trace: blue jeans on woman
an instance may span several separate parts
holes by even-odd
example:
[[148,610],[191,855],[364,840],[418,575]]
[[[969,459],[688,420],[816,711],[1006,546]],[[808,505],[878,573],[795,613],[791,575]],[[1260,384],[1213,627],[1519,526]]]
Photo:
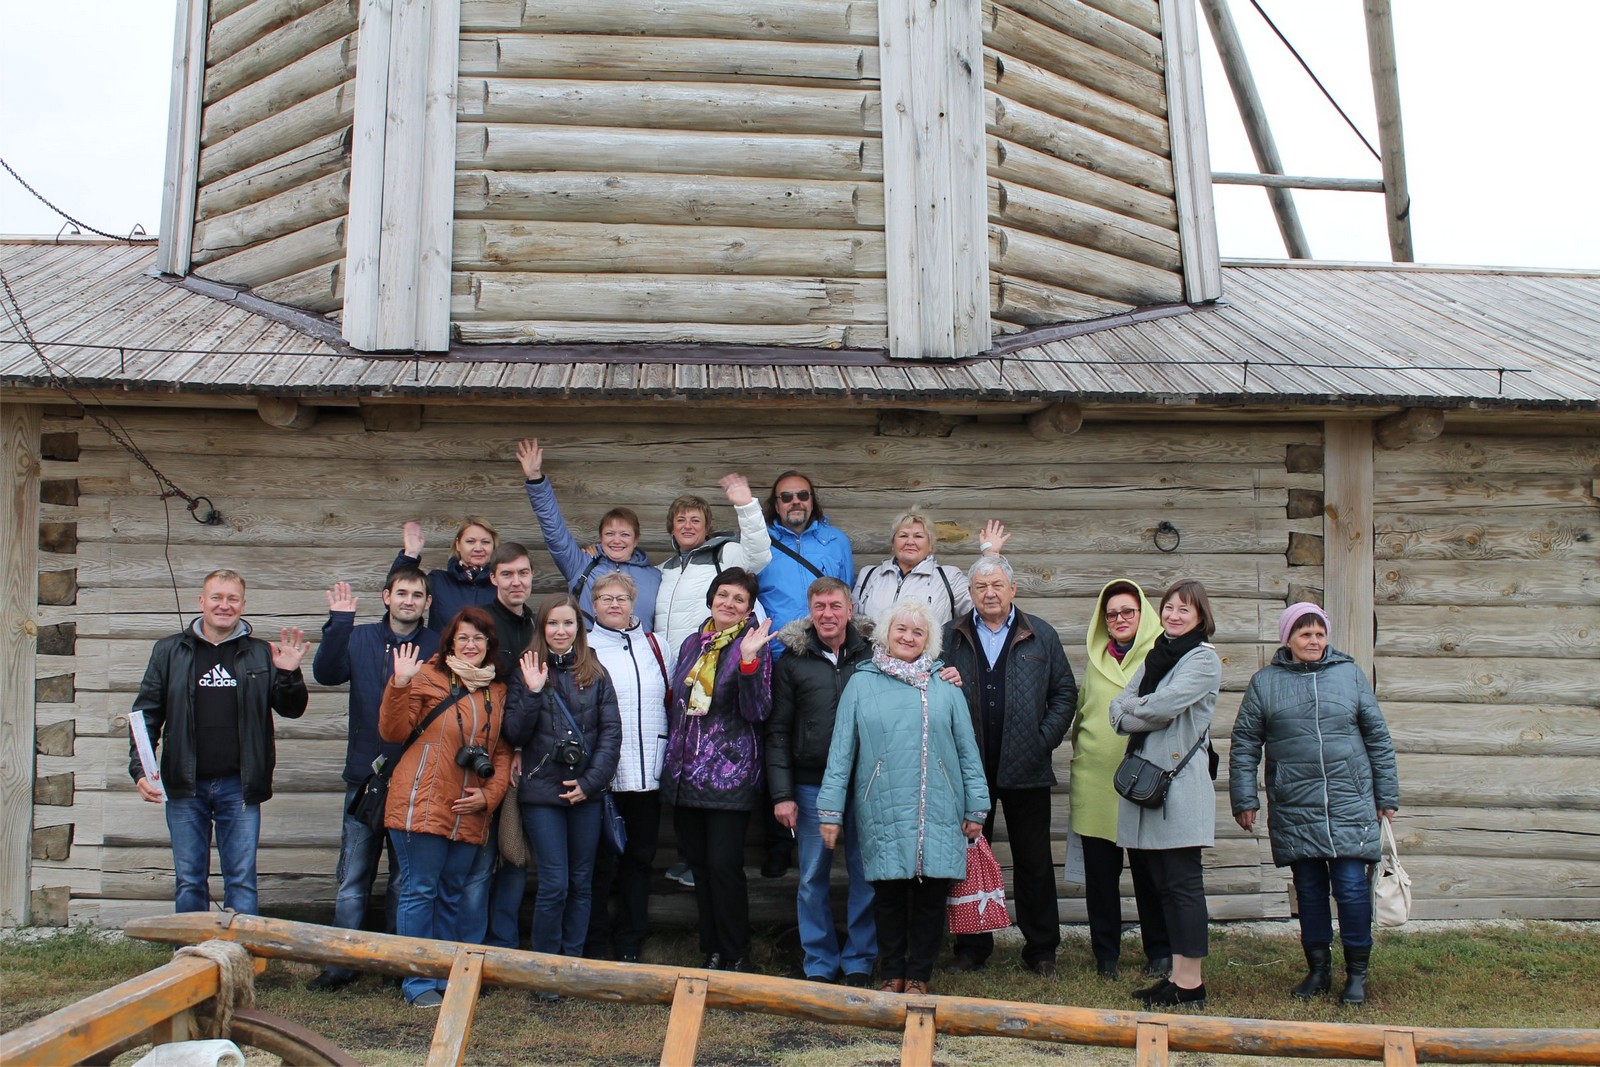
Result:
[[1372,946],[1371,890],[1366,861],[1352,858],[1299,860],[1290,864],[1297,897],[1302,942],[1306,944],[1332,944],[1332,916],[1330,908],[1330,891],[1337,905],[1341,940],[1346,947],[1359,948]]
[[[463,841],[453,841],[440,835],[391,830],[391,837],[401,869],[400,897],[396,920],[399,935],[451,941],[463,940],[459,927],[460,903],[473,863],[483,846]],[[401,983],[405,999],[410,1002],[429,990],[444,992],[446,979],[408,977]]]
[[169,798],[164,806],[174,857],[176,913],[208,911],[211,843],[214,829],[224,888],[224,907],[242,914],[258,914],[257,873],[257,851],[260,823],[260,806],[243,803],[240,776],[197,779],[192,797]]
[[581,957],[589,925],[594,861],[599,841],[603,804],[595,797],[575,805],[523,804],[523,823],[530,842],[538,878],[530,941],[533,951]]

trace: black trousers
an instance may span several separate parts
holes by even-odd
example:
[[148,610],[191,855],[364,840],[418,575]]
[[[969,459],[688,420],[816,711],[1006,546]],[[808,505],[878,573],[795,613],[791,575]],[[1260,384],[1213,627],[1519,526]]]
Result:
[[[983,835],[992,842],[995,817],[1003,805],[1013,866],[1012,889],[1018,926],[1024,937],[1023,960],[1026,965],[1055,959],[1060,937],[1056,871],[1050,844],[1051,805],[1049,788],[1009,790],[991,787],[991,809]],[[957,936],[955,954],[984,962],[993,952],[993,933]]]
[[1173,954],[1196,958],[1208,955],[1208,916],[1203,876],[1202,851],[1200,847],[1157,850],[1128,849],[1128,856],[1135,878],[1139,878],[1141,869],[1157,900],[1165,921]]
[[[659,791],[619,792],[611,794],[627,828],[627,847],[622,857],[615,856],[602,839],[595,856],[589,929],[585,944],[586,955],[605,957],[611,949],[618,955],[637,955],[648,932],[648,902],[651,872],[658,841],[662,807]],[[614,892],[617,899],[614,920],[610,910],[610,899]]]
[[871,882],[875,892],[874,905],[879,951],[878,962],[880,979],[929,980],[942,943],[947,920],[947,901],[951,879],[903,879]]
[[674,807],[674,825],[681,848],[694,874],[701,952],[722,954],[725,966],[750,955],[748,887],[744,866],[744,844],[751,812]]
[[[1116,962],[1120,956],[1121,908],[1120,876],[1124,861],[1123,850],[1112,841],[1090,837],[1080,837],[1084,859],[1086,899],[1093,954],[1097,962]],[[1170,956],[1172,952],[1160,898],[1149,883],[1147,870],[1143,864],[1130,864],[1143,946],[1147,960]]]

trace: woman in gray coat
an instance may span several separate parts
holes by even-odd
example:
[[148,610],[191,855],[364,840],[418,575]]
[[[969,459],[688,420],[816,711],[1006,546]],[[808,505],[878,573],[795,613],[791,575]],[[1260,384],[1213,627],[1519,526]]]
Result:
[[1257,769],[1265,749],[1267,786],[1272,805],[1267,827],[1275,864],[1289,867],[1294,880],[1308,974],[1290,993],[1305,1000],[1328,991],[1331,984],[1332,895],[1337,904],[1347,977],[1341,1000],[1349,1004],[1363,1004],[1372,940],[1369,865],[1381,859],[1380,819],[1389,819],[1398,808],[1399,794],[1394,747],[1366,676],[1349,656],[1329,647],[1328,618],[1320,607],[1305,602],[1292,605],[1280,617],[1280,647],[1271,664],[1252,677],[1233,729],[1230,762],[1230,804],[1238,825],[1251,832],[1258,812]]
[[1159,609],[1163,632],[1125,688],[1109,703],[1110,722],[1119,734],[1134,736],[1141,757],[1174,774],[1163,807],[1145,808],[1119,797],[1116,845],[1129,850],[1129,862],[1159,898],[1172,950],[1172,976],[1132,994],[1147,1007],[1204,1006],[1203,959],[1208,952],[1208,924],[1201,851],[1214,844],[1215,801],[1205,749],[1221,681],[1220,658],[1207,640],[1215,628],[1204,585],[1191,579],[1177,581],[1163,594]]

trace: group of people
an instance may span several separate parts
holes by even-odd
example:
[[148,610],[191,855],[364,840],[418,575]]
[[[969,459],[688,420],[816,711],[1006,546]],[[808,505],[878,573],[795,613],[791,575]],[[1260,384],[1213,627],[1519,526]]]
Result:
[[[1221,679],[1209,602],[1199,581],[1176,582],[1153,609],[1137,583],[1117,578],[1102,589],[1088,635],[1088,676],[1080,691],[1055,629],[1019,607],[1002,524],[984,526],[978,559],[964,570],[936,559],[934,522],[914,509],[890,524],[891,558],[854,571],[850,539],[827,520],[815,483],[795,470],[780,475],[763,503],[737,473],[721,480],[739,533],[716,535],[709,501],[684,494],[667,508],[673,555],[653,566],[640,548],[640,518],[626,506],[605,512],[589,547],[568,530],[536,439],[516,446],[528,498],[564,587],[531,606],[531,554],[478,517],[462,522],[444,567],[422,571],[423,531],[410,522],[382,593],[382,620],[359,625],[349,584],[334,584],[312,671],[320,685],[349,685],[346,812],[375,771],[389,778],[383,833],[348,812],[342,827],[334,924],[360,929],[382,853],[389,855],[388,928],[405,935],[516,947],[527,873],[500,843],[525,844],[538,882],[528,940],[535,951],[640,960],[664,804],[695,892],[705,967],[753,971],[744,852],[753,816],[798,852],[797,915],[806,979],[924,994],[943,941],[948,890],[966,874],[969,845],[1005,814],[1024,967],[1053,977],[1060,937],[1051,831],[1054,750],[1071,738],[1071,840],[1080,853],[1095,960],[1102,976],[1118,976],[1124,849],[1132,871],[1151,986],[1134,993],[1147,1006],[1203,1005],[1207,923],[1201,852],[1214,841],[1214,791],[1203,758]],[[1399,805],[1392,746],[1363,673],[1327,644],[1327,616],[1306,603],[1285,612],[1282,650],[1251,683],[1233,735],[1231,802],[1241,828],[1254,829],[1257,763],[1265,750],[1274,859],[1293,870],[1310,973],[1294,995],[1314,996],[1330,988],[1332,894],[1338,905],[1350,1003],[1362,999],[1371,923],[1360,902],[1377,848],[1377,823]],[[228,908],[254,912],[259,805],[272,794],[272,716],[305,712],[304,635],[290,628],[268,644],[244,622],[245,579],[229,570],[207,576],[194,624],[157,644],[135,704],[161,754],[155,779],[132,750],[129,771],[146,800],[166,799],[180,911],[206,908],[211,830],[215,828]],[[1172,775],[1165,805],[1150,810],[1118,796],[1111,779],[1130,748]],[[990,933],[956,937],[952,970],[982,969],[995,949]],[[834,853],[843,850],[848,884],[844,938],[838,936],[829,894]],[[413,976],[402,985],[409,1003],[438,1007],[444,982]],[[330,966],[309,986],[337,990],[358,976]]]

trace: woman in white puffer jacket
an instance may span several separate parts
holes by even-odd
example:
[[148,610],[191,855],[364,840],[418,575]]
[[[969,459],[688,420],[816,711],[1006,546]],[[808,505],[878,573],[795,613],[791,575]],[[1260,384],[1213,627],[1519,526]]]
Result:
[[698,632],[709,614],[705,598],[713,580],[721,571],[739,567],[755,575],[772,560],[771,541],[759,501],[753,499],[746,478],[732,473],[719,482],[735,510],[739,527],[738,535],[720,535],[711,533],[711,504],[699,496],[686,495],[676,498],[669,507],[667,525],[676,552],[660,564],[662,576],[656,602],[655,627],[666,648],[676,651],[687,637]]
[[[623,728],[619,762],[609,789],[627,828],[627,845],[622,857],[615,856],[603,844],[596,855],[589,928],[584,954],[603,958],[613,953],[623,962],[637,962],[646,933],[650,875],[656,849],[661,813],[659,779],[667,737],[666,692],[674,657],[674,647],[648,630],[633,614],[637,588],[632,579],[616,571],[597,578],[591,587],[595,621],[588,635],[589,646],[612,680]],[[620,897],[614,922],[610,914],[609,899],[614,877]]]

